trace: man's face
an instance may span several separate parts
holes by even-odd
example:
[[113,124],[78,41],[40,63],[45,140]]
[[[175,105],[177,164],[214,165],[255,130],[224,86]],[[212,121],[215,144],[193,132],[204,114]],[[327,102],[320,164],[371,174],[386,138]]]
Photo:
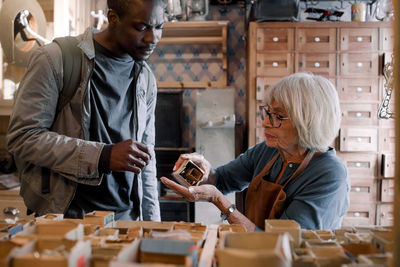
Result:
[[161,1],[157,0],[135,0],[130,5],[129,10],[121,17],[117,18],[114,29],[117,45],[121,51],[121,53],[127,53],[135,60],[146,60],[150,56],[161,38],[164,19],[164,9]]

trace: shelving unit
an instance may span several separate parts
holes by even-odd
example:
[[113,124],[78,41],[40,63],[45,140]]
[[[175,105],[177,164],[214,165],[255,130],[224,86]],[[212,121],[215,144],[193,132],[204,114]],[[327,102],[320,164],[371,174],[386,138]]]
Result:
[[[159,88],[195,88],[218,87],[225,87],[227,84],[227,41],[228,21],[183,21],[181,22],[168,22],[164,24],[163,36],[160,41],[157,49],[148,62],[152,65],[157,79]],[[214,68],[221,73],[217,78],[213,80],[208,77],[201,77],[197,79],[197,74],[201,75],[201,69],[207,66],[210,61],[221,66]],[[193,77],[184,76],[180,79],[181,69],[191,68],[193,66]],[[170,71],[170,76],[164,79],[165,70]],[[173,64],[173,70],[168,69]],[[210,53],[207,48],[212,50]]]

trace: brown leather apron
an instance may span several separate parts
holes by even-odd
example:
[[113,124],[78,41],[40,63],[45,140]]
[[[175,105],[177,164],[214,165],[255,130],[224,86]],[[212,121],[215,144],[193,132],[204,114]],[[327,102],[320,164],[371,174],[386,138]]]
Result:
[[280,218],[284,208],[286,198],[286,194],[283,190],[287,184],[295,178],[306,168],[313,156],[315,152],[309,151],[305,158],[292,176],[282,185],[278,185],[279,179],[276,179],[275,183],[269,182],[264,180],[263,177],[268,174],[272,166],[278,158],[279,154],[278,152],[261,172],[253,179],[248,188],[245,205],[246,209],[246,217],[249,219],[259,227],[264,229],[265,225],[265,219],[276,219]]

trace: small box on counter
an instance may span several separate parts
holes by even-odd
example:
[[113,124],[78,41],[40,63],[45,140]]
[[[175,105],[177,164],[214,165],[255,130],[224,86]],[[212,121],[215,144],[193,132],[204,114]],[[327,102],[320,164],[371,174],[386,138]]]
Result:
[[251,232],[245,233],[232,233],[224,234],[220,243],[220,247],[217,249],[216,253],[219,267],[260,266],[265,266],[267,261],[269,266],[288,267],[292,265],[292,255],[289,237],[288,233]]
[[142,263],[161,263],[183,265],[188,267],[191,266],[196,267],[198,260],[198,253],[199,247],[195,242],[187,241],[182,241],[163,239],[156,239],[142,238],[140,245],[140,252],[139,261]]
[[281,233],[288,232],[293,240],[295,248],[296,247],[300,247],[301,243],[301,230],[300,226],[296,221],[292,220],[273,220],[269,219],[265,220],[265,232],[272,232]]
[[203,178],[204,172],[200,167],[196,165],[193,161],[189,160],[185,160],[179,167],[176,171],[172,173],[172,176],[182,185],[187,187],[194,186],[198,185]]
[[20,253],[13,258],[13,267],[30,267],[34,266],[49,267],[59,266],[78,267],[89,267],[89,260],[91,253],[90,241],[75,241],[57,238],[56,236],[52,238],[45,238],[37,240],[24,247],[23,252],[21,249]]
[[26,246],[30,242],[34,243],[33,239],[26,242],[20,242],[12,240],[3,240],[5,241],[0,241],[0,267],[7,267],[11,266],[11,261],[15,256],[19,255],[24,252],[23,247]]
[[43,220],[41,223],[37,224],[30,225],[24,228],[21,232],[17,233],[17,235],[26,236],[34,236],[38,238],[45,238],[49,236],[56,236],[60,238],[63,238],[71,240],[83,240],[84,232],[84,226],[81,224],[77,224],[73,222],[63,221],[46,221],[44,224]]
[[105,226],[113,222],[114,222],[114,212],[110,211],[95,211],[85,214],[84,218],[83,220],[84,224],[92,224],[96,225]]

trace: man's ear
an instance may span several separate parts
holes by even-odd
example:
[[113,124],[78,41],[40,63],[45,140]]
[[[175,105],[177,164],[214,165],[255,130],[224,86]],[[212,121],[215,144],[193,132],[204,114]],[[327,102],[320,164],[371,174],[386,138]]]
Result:
[[107,15],[108,21],[110,26],[115,26],[119,21],[119,17],[117,13],[112,9],[109,9]]

